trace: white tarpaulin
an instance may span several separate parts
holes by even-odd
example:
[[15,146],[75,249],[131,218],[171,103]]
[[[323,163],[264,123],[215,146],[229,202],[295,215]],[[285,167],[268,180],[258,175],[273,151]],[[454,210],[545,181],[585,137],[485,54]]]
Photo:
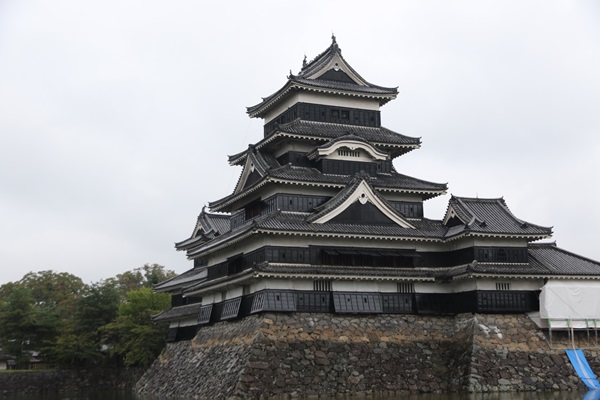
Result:
[[600,327],[600,282],[594,281],[572,280],[568,281],[558,280],[550,280],[542,287],[540,297],[540,318],[549,322],[551,328],[568,328],[572,327],[577,328]]

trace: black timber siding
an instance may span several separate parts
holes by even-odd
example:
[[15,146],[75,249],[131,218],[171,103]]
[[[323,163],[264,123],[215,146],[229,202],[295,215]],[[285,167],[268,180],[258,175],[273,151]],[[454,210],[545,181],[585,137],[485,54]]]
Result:
[[176,341],[178,327],[174,327],[173,328],[169,328],[165,340],[167,343]]
[[377,127],[381,127],[380,111],[322,105],[307,103],[296,103],[271,121],[264,125],[264,135],[265,137],[272,133],[276,129],[278,125],[289,123],[297,119],[322,122],[337,123],[360,126]]
[[331,222],[350,224],[373,225],[396,225],[396,222],[392,220],[384,214],[374,205],[370,201],[363,204],[357,201],[356,201],[332,219]]
[[271,207],[274,207],[273,211],[278,210],[290,211],[309,212],[320,206],[331,199],[327,196],[294,195],[284,194],[279,194],[271,197],[269,200],[275,204]]
[[177,329],[175,341],[190,340],[194,338],[196,334],[198,329],[197,325],[193,325],[189,326],[183,327],[178,327]]
[[264,311],[296,311],[296,299],[295,292],[288,290],[263,290],[263,291],[255,293],[254,300],[251,309],[251,313],[254,313]]
[[473,261],[484,262],[522,263],[528,263],[528,257],[527,248],[523,247],[481,247],[477,246],[453,251],[443,252],[420,252],[417,266],[428,266],[447,267],[467,264]]
[[460,293],[415,293],[415,312],[418,314],[453,314],[473,311],[475,298],[474,292],[464,292]]
[[382,305],[383,313],[413,313],[415,312],[413,304],[414,304],[414,294],[408,293],[381,293]]
[[423,218],[423,202],[413,202],[391,201],[387,201],[391,206],[403,215],[408,218]]
[[334,292],[333,294],[334,308],[336,313],[383,313],[382,297],[380,293],[347,292]]
[[512,313],[519,313],[539,310],[539,298],[537,292],[525,291],[479,291],[477,294],[476,312],[483,313],[497,313],[501,312]]
[[[495,262],[518,263],[527,262],[527,248],[495,247],[474,247],[448,252],[419,252],[409,249],[350,248],[309,246],[308,248],[292,247],[265,246],[250,253],[237,255],[224,262],[211,266],[207,268],[207,281],[236,274],[264,261],[281,263],[323,265],[365,266],[382,267],[445,267],[468,264],[476,260],[482,262]],[[340,222],[352,223],[352,215],[343,213],[333,220]],[[487,254],[487,259],[477,259],[480,254]],[[177,297],[172,300],[177,302],[186,301]],[[375,215],[370,215],[371,220],[377,219]],[[503,256],[498,259],[498,254]]]
[[240,318],[256,313],[265,312],[306,312],[352,314],[396,313],[407,314],[455,314],[468,312],[487,313],[523,313],[539,310],[539,291],[475,291],[456,293],[426,293],[328,292],[266,289],[258,292],[202,307],[198,314],[198,324],[193,326],[170,328],[165,341],[171,342],[192,339],[201,325]]
[[275,212],[279,210],[288,211],[292,211],[309,212],[328,201],[332,197],[324,196],[296,195],[289,194],[276,194],[262,201],[258,200],[251,203],[242,210],[239,210],[232,214],[230,221],[232,230],[257,217]]
[[298,312],[333,312],[332,300],[331,292],[297,292],[297,298],[296,303]]
[[307,153],[294,151],[289,151],[276,158],[280,165],[285,165],[289,163],[293,165],[305,167],[315,167],[315,162],[307,158]]
[[227,300],[222,303],[223,305],[221,312],[220,320],[226,320],[236,318],[238,315],[241,303],[242,297],[238,297],[233,299]]
[[347,175],[354,175],[359,172],[363,171],[374,177],[378,173],[389,173],[391,170],[391,161],[368,162],[364,161],[336,160],[332,159],[322,159],[317,162],[315,167],[322,172],[326,174]]
[[198,317],[198,325],[206,324],[210,323],[213,306],[213,304],[209,304],[209,305],[204,306],[199,310]]
[[419,257],[418,253],[411,249],[384,249],[368,248],[346,247],[331,247],[309,246],[311,263],[317,265],[369,266],[376,267],[401,267],[408,268],[413,267],[416,262],[415,259]]

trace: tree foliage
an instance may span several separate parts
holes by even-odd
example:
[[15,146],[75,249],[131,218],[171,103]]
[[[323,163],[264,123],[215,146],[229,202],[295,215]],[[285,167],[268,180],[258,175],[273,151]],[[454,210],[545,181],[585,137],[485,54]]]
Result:
[[111,354],[121,357],[125,366],[148,366],[156,357],[164,346],[164,339],[167,327],[161,324],[154,324],[150,317],[164,310],[170,305],[170,295],[163,293],[154,293],[151,288],[144,287],[139,289],[128,292],[126,300],[119,308],[119,314],[115,321],[107,325],[104,329],[108,343],[110,343]]
[[80,278],[70,274],[51,271],[30,272],[17,282],[10,282],[0,286],[0,347],[6,353],[16,356],[19,367],[26,367],[33,351],[39,352],[45,361],[66,368],[85,367],[111,364],[124,365],[148,365],[164,347],[164,326],[152,324],[151,316],[169,307],[170,299],[169,294],[155,294],[151,289],[152,285],[176,275],[158,264],[147,264],[141,267],[86,286]]

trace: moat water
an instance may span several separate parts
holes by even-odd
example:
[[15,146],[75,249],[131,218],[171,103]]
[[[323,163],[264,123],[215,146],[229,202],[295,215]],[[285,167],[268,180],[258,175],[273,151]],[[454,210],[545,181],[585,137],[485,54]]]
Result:
[[[450,393],[448,394],[421,394],[400,396],[384,397],[361,397],[355,396],[347,398],[354,400],[600,400],[600,391],[595,392],[533,392],[511,393],[471,394]],[[137,395],[129,391],[121,391],[112,390],[108,391],[84,391],[73,393],[54,393],[32,394],[11,394],[9,395],[0,393],[0,400],[195,400],[191,398],[165,398],[161,397]],[[319,400],[329,400],[325,397],[319,397]],[[330,400],[340,400],[339,396]]]

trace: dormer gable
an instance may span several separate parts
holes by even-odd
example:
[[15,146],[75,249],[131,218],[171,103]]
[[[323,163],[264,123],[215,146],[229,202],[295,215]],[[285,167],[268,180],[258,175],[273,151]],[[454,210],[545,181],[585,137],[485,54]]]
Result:
[[310,159],[319,159],[323,158],[343,160],[360,161],[364,161],[368,162],[389,160],[389,155],[379,150],[363,139],[353,135],[347,135],[333,140],[317,148],[306,156]]
[[320,224],[330,222],[335,222],[336,217],[340,216],[348,210],[362,211],[360,206],[364,206],[365,213],[350,213],[357,217],[352,221],[348,221],[348,218],[344,218],[345,222],[370,224],[374,221],[362,220],[359,218],[369,213],[376,212],[376,218],[380,221],[384,218],[404,228],[415,228],[412,224],[390,205],[382,196],[377,193],[367,181],[369,175],[363,174],[358,174],[351,183],[330,200],[317,209],[315,213],[307,218],[308,222]]
[[258,151],[251,145],[242,172],[235,188],[234,193],[237,194],[258,181],[263,178],[271,167],[269,160],[267,160],[263,154]]
[[[271,95],[263,98],[260,103],[247,108],[248,116],[263,118],[268,122],[296,103],[305,102],[319,104],[334,101],[338,106],[374,110],[397,97],[398,91],[396,87],[385,87],[371,84],[359,75],[346,61],[341,55],[341,51],[334,36],[331,45],[322,53],[310,62],[304,61],[303,66],[299,73],[295,75],[290,72],[286,82],[283,87]],[[300,95],[307,95],[306,99]]]

